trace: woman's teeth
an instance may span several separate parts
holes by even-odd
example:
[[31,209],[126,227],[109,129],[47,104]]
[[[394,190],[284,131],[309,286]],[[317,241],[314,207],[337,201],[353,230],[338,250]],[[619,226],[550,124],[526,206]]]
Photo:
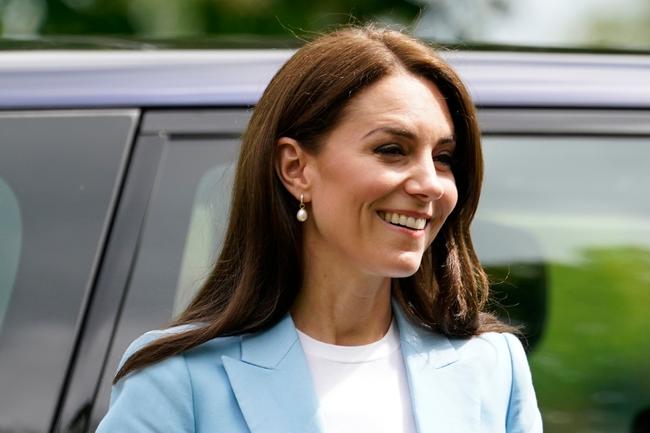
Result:
[[424,229],[426,222],[426,218],[416,218],[395,213],[387,212],[379,212],[380,217],[386,221],[392,224],[407,227],[411,229],[420,230]]

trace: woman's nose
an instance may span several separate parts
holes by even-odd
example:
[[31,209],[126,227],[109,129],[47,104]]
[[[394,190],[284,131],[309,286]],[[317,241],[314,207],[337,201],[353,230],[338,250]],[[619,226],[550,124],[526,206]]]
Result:
[[405,189],[408,194],[415,196],[424,201],[435,201],[440,199],[444,194],[444,189],[442,180],[436,170],[433,159],[427,158],[427,161],[423,161],[413,167],[411,175],[405,185]]

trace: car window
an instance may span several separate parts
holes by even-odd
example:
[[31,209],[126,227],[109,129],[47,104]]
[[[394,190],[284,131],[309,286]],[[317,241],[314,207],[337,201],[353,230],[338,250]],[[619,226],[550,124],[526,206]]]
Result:
[[172,138],[164,144],[163,156],[157,171],[157,181],[149,203],[141,240],[122,313],[116,330],[107,365],[103,375],[91,423],[97,424],[107,408],[111,382],[118,362],[128,344],[139,335],[149,330],[164,327],[185,306],[209,272],[220,248],[228,212],[235,164],[239,148],[239,139],[201,136],[200,138]]
[[499,306],[493,306],[500,313],[526,325],[532,370],[546,429],[553,432],[629,431],[634,418],[650,405],[650,343],[648,337],[650,322],[647,307],[650,303],[650,195],[650,138],[636,137],[489,136],[484,141],[486,171],[484,189],[474,231],[479,256],[488,269]]
[[111,203],[119,185],[119,177],[126,159],[129,140],[134,131],[137,114],[134,110],[112,111],[92,111],[84,112],[66,111],[1,113],[0,119],[0,431],[49,431],[71,358],[84,299],[88,293],[110,215]]
[[200,178],[192,205],[192,209],[179,274],[173,310],[174,316],[180,313],[187,305],[209,274],[217,258],[226,228],[229,208],[229,199],[234,177],[234,159],[208,169]]
[[15,280],[22,243],[22,225],[19,204],[13,191],[6,182],[0,179],[0,331],[1,333],[5,315],[8,308]]

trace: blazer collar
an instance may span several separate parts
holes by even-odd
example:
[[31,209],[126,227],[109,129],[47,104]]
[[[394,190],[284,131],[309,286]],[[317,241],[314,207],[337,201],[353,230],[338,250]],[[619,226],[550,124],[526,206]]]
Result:
[[241,360],[223,356],[222,361],[232,389],[251,433],[318,433],[322,432],[317,413],[317,402],[310,371],[291,317],[288,313],[282,320],[272,327],[259,333],[241,337]]
[[479,429],[480,417],[480,402],[477,391],[478,380],[476,369],[466,363],[459,362],[460,356],[454,344],[444,335],[432,332],[410,322],[398,304],[393,301],[393,311],[400,331],[401,349],[407,375],[411,397],[411,404],[418,433],[441,431],[448,433],[473,433]]
[[[241,360],[223,356],[222,361],[234,393],[251,433],[321,433],[322,429],[318,416],[318,405],[309,368],[291,316],[288,314],[275,325],[263,332],[242,337],[241,348]],[[418,432],[441,431],[471,433],[479,423],[480,407],[475,391],[474,372],[457,363],[459,356],[454,346],[447,337],[429,331],[409,321],[399,306],[394,301],[393,310],[400,334],[401,347],[411,394],[411,402]]]
[[277,324],[259,333],[246,335],[242,337],[241,350],[242,348],[241,361],[264,368],[271,369],[278,368],[286,356],[290,354],[294,345],[298,344],[298,337],[295,326],[290,314],[286,314]]
[[401,308],[395,300],[392,304],[393,313],[400,333],[401,349],[405,362],[409,359],[414,358],[436,368],[440,368],[450,364],[458,360],[458,356],[456,350],[447,337],[443,335],[432,332],[410,322]]

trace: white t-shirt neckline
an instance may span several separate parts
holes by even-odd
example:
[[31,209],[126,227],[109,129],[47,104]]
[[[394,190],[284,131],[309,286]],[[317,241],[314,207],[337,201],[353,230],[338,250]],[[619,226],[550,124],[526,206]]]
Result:
[[386,334],[379,340],[365,345],[349,346],[338,345],[322,342],[306,334],[299,330],[297,330],[304,352],[307,355],[340,363],[353,363],[368,362],[388,357],[391,354],[400,348],[399,333],[394,319]]
[[413,415],[406,370],[400,348],[399,330],[394,320],[385,336],[376,342],[358,346],[344,346],[325,343],[317,340],[298,330],[298,335],[312,376],[314,388],[318,402],[318,411],[324,433],[416,433],[415,419]]

